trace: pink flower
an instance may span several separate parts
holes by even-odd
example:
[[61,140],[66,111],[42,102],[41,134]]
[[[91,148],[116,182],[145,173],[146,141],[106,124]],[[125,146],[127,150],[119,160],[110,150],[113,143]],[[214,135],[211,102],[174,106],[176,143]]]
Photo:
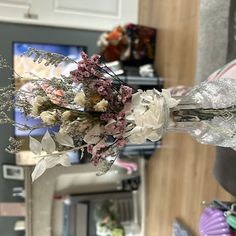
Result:
[[96,54],[95,54],[91,57],[91,61],[96,64],[99,64],[100,60],[100,55]]
[[107,93],[106,89],[102,86],[100,86],[97,90],[97,91],[100,95],[105,96],[107,95]]
[[97,69],[91,68],[91,71],[90,72],[95,76],[99,76],[100,75],[99,71],[95,70]]
[[65,92],[61,89],[57,89],[59,90],[54,90],[53,93],[55,96],[60,96],[60,97],[64,96]]
[[88,55],[84,52],[82,50],[81,55],[82,59],[86,61],[87,59],[88,61]]
[[54,90],[52,91],[51,89],[51,93],[48,93],[47,95],[54,104],[66,106],[67,103],[64,100],[63,102],[64,91],[60,90]]
[[99,77],[101,73],[99,73],[99,56],[97,55],[93,55],[90,59],[86,53],[82,52],[81,54],[83,61],[82,59],[79,63],[78,61],[78,66],[77,70],[72,71],[71,74],[73,76],[73,80],[76,82],[82,82],[87,79],[90,78]]
[[105,130],[106,134],[110,135],[114,135],[118,136],[116,135],[122,136],[123,133],[126,127],[127,122],[126,122],[125,118],[125,114],[122,112],[121,112],[113,119],[111,119],[105,127]]
[[93,83],[94,89],[96,89],[100,87],[103,87],[105,89],[112,89],[112,81],[111,79],[107,79],[102,76],[101,76],[97,78],[96,78]]
[[91,154],[92,154],[93,149],[93,145],[91,144],[87,146],[87,152]]
[[131,99],[132,95],[132,88],[131,88],[127,86],[122,85],[120,88],[120,92],[121,96],[120,100],[121,100],[123,104],[124,104]]
[[65,94],[65,93],[66,92],[61,89],[56,89],[51,86],[47,83],[43,83],[41,86],[42,88],[53,103],[58,105],[60,104],[61,106],[61,104],[65,105],[66,104],[64,100],[63,102],[63,99],[62,99]]
[[124,146],[126,143],[125,139],[122,137],[118,139],[116,143],[117,147],[120,148],[124,147]]
[[115,114],[114,113],[106,112],[104,113],[102,113],[100,117],[101,120],[108,122],[110,120],[115,118]]
[[41,84],[42,89],[46,92],[47,88],[48,90],[49,84],[48,83],[45,83]]
[[92,161],[95,166],[99,163],[100,158],[105,157],[108,153],[108,147],[109,149],[108,145],[104,139],[103,139],[95,145],[90,145],[87,147],[87,151],[92,154]]

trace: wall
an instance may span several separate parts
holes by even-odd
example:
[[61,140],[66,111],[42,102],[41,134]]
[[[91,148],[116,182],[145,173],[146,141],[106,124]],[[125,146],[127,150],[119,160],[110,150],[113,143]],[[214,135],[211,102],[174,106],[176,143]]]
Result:
[[199,0],[180,0],[176,1],[170,0],[140,0],[139,13],[139,23],[145,25],[154,27],[158,29],[156,44],[157,42],[156,53],[156,57],[155,66],[159,73],[165,80],[165,87],[183,84],[184,85],[191,86],[195,83],[194,79],[196,70],[196,56],[197,52],[196,48],[198,35],[196,29],[198,28],[199,20]]
[[229,23],[228,34],[228,47],[227,60],[228,62],[235,59],[236,57],[236,26],[236,1],[232,0],[230,2]]
[[[12,61],[12,41],[39,42],[79,45],[88,46],[88,53],[91,55],[97,51],[96,42],[101,32],[95,31],[80,30],[59,28],[47,27],[36,26],[32,25],[27,25],[4,23],[0,23],[0,52],[7,60],[11,65]],[[0,164],[5,163],[15,163],[15,159],[14,156],[9,154],[4,151],[5,148],[8,144],[8,138],[13,135],[13,131],[12,127],[6,126],[0,126],[0,157]],[[12,197],[12,188],[17,186],[21,186],[24,184],[21,182],[5,180],[2,177],[2,171],[0,167],[0,201],[5,201],[10,202],[19,200]],[[0,226],[1,236],[5,236],[14,235],[13,229],[14,223],[16,219],[10,218],[0,218]],[[10,72],[5,70],[4,71],[0,70],[0,86],[6,86],[10,81],[6,79],[11,76]]]
[[226,62],[227,55],[228,37],[228,24],[229,12],[230,0],[219,1],[217,0],[201,0],[200,9],[200,24],[198,38],[197,58],[196,81],[199,83],[204,80],[212,73],[219,68],[223,66]]

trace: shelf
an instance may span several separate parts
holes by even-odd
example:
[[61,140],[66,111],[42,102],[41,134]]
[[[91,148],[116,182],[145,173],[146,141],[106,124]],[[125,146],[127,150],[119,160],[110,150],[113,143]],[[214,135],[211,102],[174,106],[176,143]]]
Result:
[[161,141],[153,142],[148,142],[148,141],[142,144],[133,144],[129,143],[125,145],[125,147],[121,150],[120,154],[121,156],[132,155],[136,156],[137,155],[145,155],[145,154],[149,155],[153,153],[153,151],[161,147]]
[[118,77],[120,78],[120,79],[127,82],[128,84],[133,85],[163,85],[164,81],[164,79],[160,77],[155,77],[151,78],[147,77],[134,76],[128,75],[127,77],[122,75]]

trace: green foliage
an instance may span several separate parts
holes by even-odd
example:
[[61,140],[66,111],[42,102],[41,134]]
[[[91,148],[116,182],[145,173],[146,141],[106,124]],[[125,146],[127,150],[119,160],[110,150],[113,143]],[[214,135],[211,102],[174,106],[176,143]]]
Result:
[[104,227],[105,227],[111,231],[111,236],[124,236],[124,230],[117,213],[117,209],[114,207],[114,203],[110,200],[105,200],[97,210],[96,215],[97,221],[99,221],[101,226]]

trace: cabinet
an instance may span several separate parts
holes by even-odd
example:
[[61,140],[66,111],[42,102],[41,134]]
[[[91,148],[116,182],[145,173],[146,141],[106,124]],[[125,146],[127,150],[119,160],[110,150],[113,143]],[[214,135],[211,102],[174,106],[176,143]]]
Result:
[[137,23],[138,19],[138,4],[139,0],[131,0],[127,1],[123,0],[42,0],[38,1],[34,0],[0,0],[0,21],[5,21],[19,23],[43,25],[47,25],[61,27],[77,28],[97,30],[110,30],[116,25],[128,23],[128,22]]
[[[95,193],[76,196],[72,196],[64,201],[63,227],[64,235],[82,236],[93,236],[97,235],[96,232],[97,219],[96,215],[99,208],[101,212],[101,207],[104,206],[104,203],[108,203],[108,200],[112,202],[113,207],[113,212],[126,229],[127,230],[131,228],[135,229],[138,233],[140,230],[140,223],[139,216],[137,210],[139,207],[139,203],[136,198],[136,193],[128,192],[120,192],[116,192],[100,193]],[[106,208],[102,210],[105,211]]]

